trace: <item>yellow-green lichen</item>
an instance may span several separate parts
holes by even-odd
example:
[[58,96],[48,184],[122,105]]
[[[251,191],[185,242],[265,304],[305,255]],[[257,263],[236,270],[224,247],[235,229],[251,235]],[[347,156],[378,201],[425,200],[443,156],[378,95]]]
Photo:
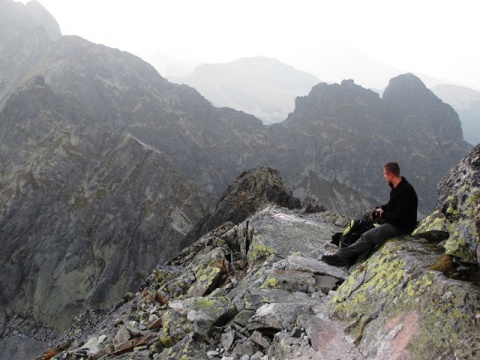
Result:
[[255,261],[260,259],[264,259],[271,255],[276,254],[275,248],[269,247],[257,241],[255,241],[252,245],[249,251],[248,256],[250,262],[255,262]]
[[159,337],[161,342],[163,346],[167,347],[171,347],[174,345],[192,331],[192,326],[186,318],[172,311],[166,311],[162,317],[163,326]]
[[276,288],[277,284],[278,283],[276,278],[272,277],[268,277],[262,284],[260,287],[261,288]]
[[413,233],[414,235],[426,232],[435,230],[444,231],[445,227],[447,221],[445,217],[439,210],[435,210],[434,212],[422,220],[420,224]]

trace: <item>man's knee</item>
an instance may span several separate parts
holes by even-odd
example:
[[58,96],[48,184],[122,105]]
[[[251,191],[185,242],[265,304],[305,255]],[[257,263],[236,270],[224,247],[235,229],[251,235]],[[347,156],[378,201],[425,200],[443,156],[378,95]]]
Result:
[[383,245],[387,240],[396,236],[400,234],[400,231],[396,229],[396,228],[389,224],[383,224],[377,226],[366,233],[364,235],[370,239],[368,240],[376,245]]

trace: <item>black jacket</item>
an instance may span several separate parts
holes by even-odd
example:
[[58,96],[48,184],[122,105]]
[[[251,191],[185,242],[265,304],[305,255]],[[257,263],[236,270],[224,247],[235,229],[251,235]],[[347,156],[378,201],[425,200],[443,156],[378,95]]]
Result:
[[405,233],[410,233],[415,229],[417,222],[417,214],[418,200],[417,195],[412,185],[402,176],[401,182],[394,189],[392,184],[389,184],[391,188],[390,197],[389,201],[386,205],[382,205],[383,212],[381,217],[388,223]]

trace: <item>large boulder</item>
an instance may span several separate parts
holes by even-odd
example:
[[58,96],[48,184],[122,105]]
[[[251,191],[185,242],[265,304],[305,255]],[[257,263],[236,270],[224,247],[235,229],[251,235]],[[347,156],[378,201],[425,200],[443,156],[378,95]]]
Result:
[[404,237],[389,242],[371,258],[357,269],[341,286],[329,302],[331,314],[345,323],[345,332],[354,338],[359,350],[367,359],[428,359],[453,358],[459,354],[464,359],[475,359],[478,354],[478,303],[480,299],[480,290],[478,284],[478,268],[466,282],[449,278],[440,272],[431,269],[443,258],[442,251],[432,250],[432,244],[424,243],[409,237]]
[[441,235],[446,239],[443,244],[446,254],[454,256],[467,263],[478,263],[480,259],[479,237],[480,231],[480,145],[477,145],[470,154],[460,161],[458,165],[449,171],[441,181],[438,186],[439,201],[436,210],[422,221],[415,233],[425,236],[434,234]]

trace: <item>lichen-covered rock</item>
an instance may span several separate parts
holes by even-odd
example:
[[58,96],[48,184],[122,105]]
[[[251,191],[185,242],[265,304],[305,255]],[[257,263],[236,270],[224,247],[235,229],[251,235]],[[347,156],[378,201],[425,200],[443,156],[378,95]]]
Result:
[[[175,311],[190,317],[190,313],[198,312],[204,314],[213,325],[223,325],[226,323],[237,314],[237,310],[231,299],[227,297],[196,297],[192,298],[188,298],[183,300],[176,300],[169,303],[169,307]],[[192,314],[192,319],[195,319],[195,314]]]
[[472,150],[470,154],[460,161],[457,166],[451,169],[440,182],[438,186],[439,200],[437,209],[428,217],[424,219],[416,231],[419,234],[431,231],[437,231],[448,232],[449,236],[444,245],[446,253],[457,257],[465,262],[476,263],[480,262],[480,252],[479,241],[480,231],[480,143]]
[[160,339],[163,345],[168,348],[174,345],[186,336],[192,332],[193,328],[192,323],[188,321],[187,317],[173,310],[170,310],[165,312],[162,318],[163,326],[160,333]]
[[220,248],[214,248],[202,259],[198,263],[191,271],[195,274],[195,281],[187,291],[187,296],[201,296],[206,295],[215,289],[222,278],[228,271],[228,263],[225,257],[225,252]]
[[424,359],[453,358],[460,353],[462,358],[473,359],[478,350],[478,330],[477,319],[479,310],[480,290],[477,284],[449,279],[440,272],[429,270],[443,255],[440,251],[432,251],[431,246],[413,241],[406,236],[396,241],[390,241],[371,258],[354,272],[339,288],[330,301],[332,315],[341,319],[346,325],[346,331],[355,337],[360,350],[366,358],[373,359]]
[[164,349],[160,354],[156,354],[152,357],[155,360],[209,360],[206,354],[209,347],[209,345],[195,337],[194,333],[186,336],[172,347]]

